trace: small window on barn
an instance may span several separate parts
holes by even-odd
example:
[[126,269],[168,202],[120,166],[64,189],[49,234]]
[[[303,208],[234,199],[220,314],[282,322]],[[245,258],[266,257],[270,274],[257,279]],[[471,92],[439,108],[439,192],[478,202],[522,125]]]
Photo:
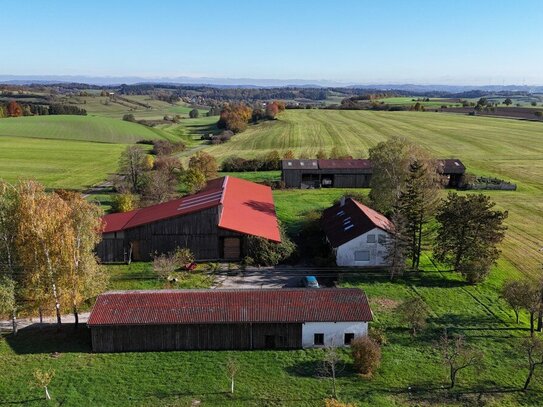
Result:
[[344,344],[349,346],[354,338],[354,333],[345,333],[344,338]]
[[314,336],[314,345],[324,345],[324,334],[322,333],[315,333]]
[[386,236],[381,234],[379,235],[378,236],[378,243],[381,244],[385,244],[386,242]]
[[363,250],[361,251],[355,251],[354,253],[354,257],[355,261],[369,261],[370,259],[370,252],[367,250]]
[[375,240],[375,235],[371,234],[367,236],[367,243],[375,243],[376,239]]
[[287,162],[288,167],[289,166],[292,166],[292,162]]

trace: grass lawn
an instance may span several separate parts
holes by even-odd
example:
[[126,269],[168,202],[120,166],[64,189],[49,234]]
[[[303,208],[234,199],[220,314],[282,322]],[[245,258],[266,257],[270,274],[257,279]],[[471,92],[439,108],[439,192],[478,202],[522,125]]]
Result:
[[[383,364],[372,380],[360,378],[353,371],[348,352],[342,352],[345,363],[337,381],[341,400],[354,402],[358,406],[389,406],[440,405],[458,406],[477,405],[492,406],[541,405],[543,401],[543,371],[537,371],[530,392],[518,392],[526,375],[525,359],[520,347],[522,339],[528,335],[527,316],[522,314],[521,324],[515,325],[513,314],[498,296],[495,289],[501,277],[496,269],[488,281],[478,286],[467,286],[457,275],[438,271],[426,256],[422,263],[426,271],[418,274],[409,274],[391,283],[384,274],[370,273],[343,279],[342,286],[361,287],[367,292],[375,315],[373,325],[385,331],[389,343],[383,349]],[[68,325],[60,334],[50,330],[23,330],[17,338],[6,336],[0,340],[0,362],[11,369],[0,369],[0,397],[3,402],[13,404],[42,405],[40,390],[31,388],[29,383],[33,369],[55,369],[56,375],[49,387],[54,399],[51,405],[75,406],[80,405],[189,406],[192,400],[202,400],[202,405],[235,406],[323,406],[323,400],[330,392],[330,382],[315,376],[323,354],[321,350],[222,352],[184,352],[101,354],[91,354],[88,333],[84,328],[76,334]],[[447,386],[447,373],[434,344],[445,328],[451,332],[464,334],[469,343],[481,349],[485,355],[485,368],[480,372],[470,369],[459,372],[457,388],[450,394],[441,387]],[[394,307],[413,295],[422,297],[430,309],[429,326],[415,338],[399,321]],[[139,282],[139,276],[148,274],[148,264],[135,264],[117,270],[111,269],[114,276],[130,276],[139,283],[130,287],[155,288],[155,281]],[[234,397],[227,393],[228,383],[223,368],[228,358],[235,358],[241,366]],[[113,281],[112,288],[124,288],[121,281]]]

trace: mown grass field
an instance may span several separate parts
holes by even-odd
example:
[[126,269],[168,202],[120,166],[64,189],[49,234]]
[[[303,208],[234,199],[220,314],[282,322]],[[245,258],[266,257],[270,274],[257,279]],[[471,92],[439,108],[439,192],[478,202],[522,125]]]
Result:
[[104,117],[84,116],[34,116],[30,117],[0,119],[0,178],[12,182],[21,179],[34,179],[51,188],[72,188],[79,189],[87,187],[104,180],[117,169],[119,156],[125,147],[140,140],[162,138],[177,140],[177,135],[158,129],[149,128],[141,125]]
[[159,130],[124,121],[101,117],[85,116],[57,115],[59,116],[32,116],[6,119],[0,120],[0,136],[5,136],[46,139],[87,141],[109,143],[134,143],[143,139],[167,138],[167,134]]
[[[520,271],[533,276],[539,273],[543,262],[543,253],[539,250],[543,243],[543,126],[539,123],[514,120],[435,113],[406,112],[340,111],[314,110],[292,110],[284,113],[275,121],[252,126],[225,144],[210,147],[206,150],[220,159],[233,155],[252,157],[274,150],[284,152],[290,149],[297,155],[314,156],[320,148],[329,151],[336,146],[341,153],[359,157],[367,157],[369,148],[391,136],[402,136],[429,149],[436,157],[445,158],[452,157],[459,158],[466,164],[469,172],[479,175],[495,176],[518,183],[518,190],[514,192],[497,191],[489,193],[501,208],[509,211],[508,225],[509,229],[504,246],[504,257]],[[297,203],[286,205],[299,212],[312,202],[312,198],[301,199],[300,191],[285,191],[277,196],[276,204],[281,207],[282,193]]]

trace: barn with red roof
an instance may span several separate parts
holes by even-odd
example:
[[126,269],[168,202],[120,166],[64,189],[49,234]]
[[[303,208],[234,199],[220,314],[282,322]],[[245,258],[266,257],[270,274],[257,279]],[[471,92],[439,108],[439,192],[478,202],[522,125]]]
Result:
[[354,338],[367,335],[369,323],[372,319],[372,313],[367,299],[363,291],[357,288],[325,288],[321,289],[279,288],[280,289],[210,290],[151,290],[106,292],[98,297],[87,323],[91,333],[93,351],[100,352],[189,350],[268,349],[292,349],[299,348],[349,345]]
[[369,266],[382,266],[387,264],[387,242],[390,238],[393,231],[393,225],[385,216],[363,204],[351,198],[342,198],[340,202],[324,211],[321,224],[327,239],[334,251],[337,265],[342,266],[354,266],[358,267]]
[[103,238],[96,251],[102,262],[107,263],[134,261],[147,261],[157,254],[170,252],[178,248],[189,248],[197,260],[238,260],[244,256],[246,236],[257,236],[277,243],[281,241],[272,193],[269,187],[233,177],[227,176],[209,181],[205,188],[198,193],[167,202],[123,213],[108,214],[103,217]]

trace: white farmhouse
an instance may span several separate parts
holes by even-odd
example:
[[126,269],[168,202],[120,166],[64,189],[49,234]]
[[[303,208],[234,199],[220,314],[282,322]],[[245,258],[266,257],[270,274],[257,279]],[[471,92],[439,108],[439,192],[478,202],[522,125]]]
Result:
[[322,221],[322,226],[329,243],[333,248],[338,266],[353,266],[357,267],[374,266],[386,266],[386,242],[393,230],[393,224],[383,215],[351,198],[342,198],[340,202],[324,211]]

